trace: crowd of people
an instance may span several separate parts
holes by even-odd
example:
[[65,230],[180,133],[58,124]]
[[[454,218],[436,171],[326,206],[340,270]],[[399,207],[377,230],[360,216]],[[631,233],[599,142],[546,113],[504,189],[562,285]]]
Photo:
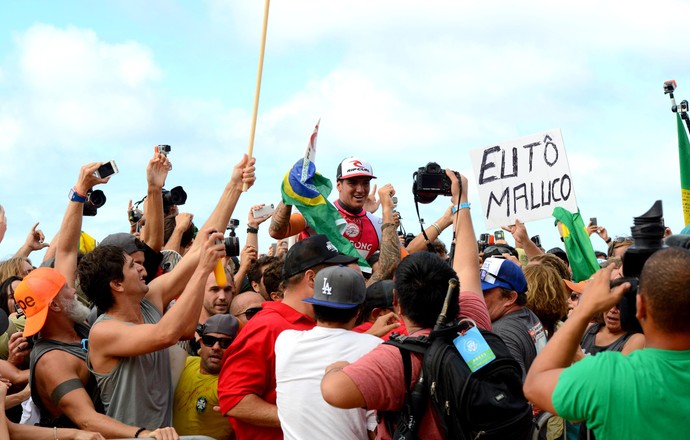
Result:
[[[373,167],[359,158],[345,158],[334,174],[338,196],[333,204],[343,221],[342,237],[328,237],[284,197],[273,212],[263,213],[264,205],[253,205],[248,214],[246,245],[239,250],[223,236],[238,201],[255,182],[255,160],[244,155],[234,168],[214,208],[201,227],[163,194],[170,163],[166,155],[156,152],[146,168],[147,194],[142,212],[130,206],[128,232],[115,231],[97,242],[82,231],[84,202],[95,186],[109,184],[95,172],[102,163],[84,164],[70,192],[60,231],[48,241],[35,224],[21,249],[0,264],[0,401],[6,415],[0,418],[0,439],[198,438],[203,439],[387,439],[400,430],[400,413],[409,403],[409,391],[423,375],[423,355],[414,353],[408,366],[399,348],[384,341],[431,337],[441,314],[499,335],[518,369],[525,390],[517,392],[532,408],[535,436],[542,438],[682,438],[690,405],[690,236],[669,234],[645,263],[638,278],[622,280],[625,254],[635,243],[631,236],[610,238],[605,227],[589,224],[586,232],[605,241],[609,252],[595,256],[601,269],[585,280],[573,281],[573,265],[565,249],[543,250],[519,220],[503,228],[507,234],[488,247],[477,238],[470,214],[468,178],[446,169],[452,195],[445,213],[415,238],[401,233],[392,184],[384,184],[372,192]],[[448,438],[446,418],[428,398],[412,434],[421,439]],[[624,297],[636,307],[636,327],[627,326],[629,311],[621,306]],[[258,229],[267,223],[273,242],[259,244]],[[4,211],[0,205],[0,243],[8,230]],[[450,227],[453,241],[446,246],[438,237]],[[42,262],[31,261],[31,253],[46,249]],[[356,253],[335,246],[343,236]]]

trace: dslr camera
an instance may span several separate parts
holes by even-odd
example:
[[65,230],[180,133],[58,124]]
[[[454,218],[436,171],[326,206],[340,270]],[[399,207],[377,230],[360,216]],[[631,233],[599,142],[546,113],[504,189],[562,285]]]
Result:
[[[420,167],[413,175],[414,181],[412,191],[416,201],[419,203],[426,204],[430,203],[436,199],[438,195],[447,196],[451,196],[451,180],[446,174],[444,169],[437,162],[430,162],[424,167]],[[460,174],[455,172],[456,175],[460,181]]]
[[186,202],[187,198],[187,194],[184,190],[182,186],[177,186],[170,190],[162,189],[162,193],[164,212],[167,214],[172,206],[173,205],[182,205]]
[[663,209],[661,200],[657,200],[654,204],[646,213],[633,219],[634,224],[631,229],[634,244],[623,254],[623,272],[624,278],[612,281],[612,287],[628,281],[631,285],[630,291],[626,292],[619,305],[622,328],[629,332],[643,332],[640,324],[636,317],[636,296],[638,292],[639,276],[646,261],[652,254],[666,246],[663,242],[665,227],[663,216]]
[[86,200],[83,206],[83,216],[97,216],[97,209],[103,206],[106,202],[106,197],[103,191],[99,190],[89,190],[86,196]]

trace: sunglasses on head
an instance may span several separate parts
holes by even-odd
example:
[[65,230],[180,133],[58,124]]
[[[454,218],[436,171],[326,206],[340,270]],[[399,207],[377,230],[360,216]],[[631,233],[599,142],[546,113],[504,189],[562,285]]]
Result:
[[224,338],[220,338],[208,335],[205,335],[201,337],[202,344],[208,347],[213,347],[217,341],[222,349],[227,349],[231,343],[233,339],[232,337]]
[[249,320],[260,311],[262,310],[262,307],[253,307],[247,309],[243,312],[233,316],[238,317],[242,315],[246,315],[246,319]]

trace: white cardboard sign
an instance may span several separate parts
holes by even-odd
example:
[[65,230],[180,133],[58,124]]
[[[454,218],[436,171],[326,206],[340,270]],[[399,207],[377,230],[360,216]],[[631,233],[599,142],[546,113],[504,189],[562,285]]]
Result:
[[470,154],[482,207],[483,215],[487,229],[514,224],[516,217],[523,222],[551,217],[554,207],[560,206],[574,213],[578,210],[568,161],[560,129],[554,129],[548,131],[470,151]]

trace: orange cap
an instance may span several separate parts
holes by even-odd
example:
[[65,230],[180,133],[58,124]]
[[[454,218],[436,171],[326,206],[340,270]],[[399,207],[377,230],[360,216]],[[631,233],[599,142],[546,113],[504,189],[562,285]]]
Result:
[[582,293],[587,285],[589,281],[590,280],[584,280],[577,283],[573,282],[574,281],[566,280],[564,279],[563,281],[570,290],[575,292],[578,293]]
[[49,308],[50,302],[55,298],[66,282],[65,278],[61,273],[54,269],[46,267],[40,267],[30,272],[20,283],[17,287],[14,295],[16,304],[20,306],[26,316],[26,322],[23,333],[24,338],[39,333],[45,322]]

